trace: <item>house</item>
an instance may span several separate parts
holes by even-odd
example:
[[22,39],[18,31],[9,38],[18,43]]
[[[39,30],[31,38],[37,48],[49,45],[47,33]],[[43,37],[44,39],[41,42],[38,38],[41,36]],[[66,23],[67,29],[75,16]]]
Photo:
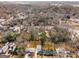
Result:
[[77,23],[79,23],[79,19],[75,18],[70,18],[71,21]]
[[14,31],[15,31],[19,34],[21,31],[19,26],[14,26]]
[[3,22],[7,19],[0,19],[0,22]]
[[60,48],[56,48],[56,50],[57,54],[64,53],[65,49],[62,47],[58,47]]
[[14,31],[17,32],[18,35],[21,31],[21,27],[17,26],[13,26],[15,27],[10,27],[9,29]]
[[49,31],[45,31],[47,37],[50,38]]
[[79,30],[77,29],[71,29],[70,27],[69,31],[71,32],[71,40],[75,42],[76,41],[78,36],[79,36]]
[[18,13],[17,15],[19,19],[25,19],[27,16],[26,17],[24,13]]
[[1,25],[5,24],[6,20],[7,19],[0,19],[0,24],[3,24]]

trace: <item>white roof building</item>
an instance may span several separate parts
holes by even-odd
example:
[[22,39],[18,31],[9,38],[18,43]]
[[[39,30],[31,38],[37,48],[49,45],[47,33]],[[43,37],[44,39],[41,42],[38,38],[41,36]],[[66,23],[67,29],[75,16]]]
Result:
[[74,18],[73,20],[73,18],[69,19],[73,22],[79,23],[79,19]]
[[75,38],[79,36],[79,29],[69,29],[70,32],[71,30],[72,35],[71,36],[71,40],[76,41],[77,39]]
[[0,22],[3,22],[7,19],[0,19]]

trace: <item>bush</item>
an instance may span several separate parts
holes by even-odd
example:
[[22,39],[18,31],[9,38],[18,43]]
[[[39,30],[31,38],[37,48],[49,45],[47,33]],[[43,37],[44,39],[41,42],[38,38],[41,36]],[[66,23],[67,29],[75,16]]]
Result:
[[16,39],[16,35],[17,37],[16,32],[11,32],[7,34],[4,38],[4,42],[9,42],[17,40]]
[[40,36],[41,45],[43,45],[46,40],[47,37],[45,32],[41,32],[37,34]]
[[55,43],[64,42],[71,40],[70,39],[70,33],[67,29],[59,28],[55,28],[56,31],[54,35],[51,35],[51,41]]
[[25,53],[23,52],[25,52],[25,48],[23,47],[18,47],[17,49],[19,52],[18,56],[20,57],[24,57]]

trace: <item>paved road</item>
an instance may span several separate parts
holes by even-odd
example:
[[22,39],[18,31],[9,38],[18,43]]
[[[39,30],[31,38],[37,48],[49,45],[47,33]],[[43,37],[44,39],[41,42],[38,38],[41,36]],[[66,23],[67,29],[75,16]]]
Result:
[[5,55],[0,55],[0,58],[9,58],[9,56]]

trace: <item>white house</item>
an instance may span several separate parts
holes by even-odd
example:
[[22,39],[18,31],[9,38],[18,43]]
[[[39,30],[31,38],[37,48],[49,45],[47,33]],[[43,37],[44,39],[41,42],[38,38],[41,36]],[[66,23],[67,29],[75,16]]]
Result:
[[19,34],[21,31],[19,26],[14,26],[14,31],[15,31]]
[[9,29],[14,31],[18,33],[18,35],[21,31],[21,27],[17,26],[13,26],[15,27],[10,27]]
[[69,19],[73,22],[79,23],[79,19],[75,18],[71,18]]
[[19,19],[25,19],[25,17],[26,17],[24,13],[18,13],[17,15]]
[[75,38],[79,36],[79,29],[69,29],[69,30],[71,33],[71,40],[76,41],[77,39]]

